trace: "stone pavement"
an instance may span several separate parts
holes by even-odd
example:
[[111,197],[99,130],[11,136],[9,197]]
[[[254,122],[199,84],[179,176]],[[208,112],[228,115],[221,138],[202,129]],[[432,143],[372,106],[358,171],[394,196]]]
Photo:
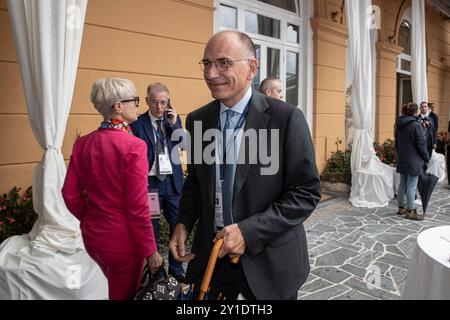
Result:
[[397,215],[397,199],[392,200],[387,207],[370,209],[353,207],[345,198],[337,198],[323,202],[305,223],[310,257],[311,272],[306,282],[299,291],[298,298],[302,300],[313,300],[372,299],[395,300],[400,299],[405,283],[410,258],[414,249],[418,234],[424,230],[435,226],[450,225],[450,188],[445,184],[438,184],[434,192],[423,221],[413,221]]

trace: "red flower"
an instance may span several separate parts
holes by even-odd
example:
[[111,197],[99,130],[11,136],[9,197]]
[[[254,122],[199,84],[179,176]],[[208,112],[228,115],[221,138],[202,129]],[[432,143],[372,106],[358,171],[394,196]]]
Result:
[[11,225],[13,223],[16,221],[14,218],[8,217],[7,216],[7,219]]

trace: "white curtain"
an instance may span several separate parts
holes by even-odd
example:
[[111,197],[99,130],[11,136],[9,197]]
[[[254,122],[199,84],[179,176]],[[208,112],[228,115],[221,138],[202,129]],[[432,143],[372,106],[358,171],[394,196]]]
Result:
[[425,0],[412,0],[412,30],[411,53],[411,67],[412,73],[411,77],[412,85],[412,94],[415,103],[419,104],[423,101],[428,101],[427,82],[427,61],[426,50],[425,27]]
[[352,186],[350,200],[354,206],[363,207],[373,207],[386,206],[394,196],[393,187],[393,169],[379,160],[374,151],[373,144],[372,130],[374,123],[373,114],[374,107],[375,84],[373,78],[373,55],[370,31],[368,20],[372,17],[367,14],[368,9],[371,5],[371,0],[347,0],[345,5],[349,38],[349,48],[352,73],[352,110],[355,129],[353,135],[351,165],[352,173]]
[[314,0],[300,1],[300,10],[303,14],[303,22],[301,30],[301,41],[304,45],[303,57],[301,57],[301,67],[300,74],[304,81],[300,81],[301,94],[299,102],[299,105],[305,116],[308,124],[311,135],[313,134],[313,82],[313,71],[314,49],[313,36],[314,36],[310,20],[314,15]]
[[[33,178],[33,206],[39,217],[32,230],[28,236],[13,237],[5,241],[0,248],[0,286],[6,299],[49,299],[93,297],[91,293],[98,298],[106,298],[106,284],[105,279],[97,265],[90,259],[84,249],[78,222],[67,209],[61,195],[66,169],[61,149],[72,100],[83,31],[87,0],[8,0],[8,8],[25,94],[30,122],[35,136],[44,153],[41,161],[35,168]],[[75,292],[66,281],[71,277],[79,290]],[[77,270],[82,270],[82,282],[78,283]],[[96,289],[89,292],[83,291],[87,286]],[[26,275],[33,279],[31,283],[26,281]]]

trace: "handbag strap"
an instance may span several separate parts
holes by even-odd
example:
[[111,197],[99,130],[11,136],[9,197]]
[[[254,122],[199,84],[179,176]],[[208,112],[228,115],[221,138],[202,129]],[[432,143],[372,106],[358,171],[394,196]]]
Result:
[[142,285],[146,282],[147,276],[148,278],[148,282],[149,284],[159,280],[156,276],[160,274],[161,270],[162,271],[165,279],[168,278],[167,272],[166,271],[164,267],[165,266],[164,261],[158,270],[152,276],[148,262],[146,262],[143,272],[141,280],[141,285]]

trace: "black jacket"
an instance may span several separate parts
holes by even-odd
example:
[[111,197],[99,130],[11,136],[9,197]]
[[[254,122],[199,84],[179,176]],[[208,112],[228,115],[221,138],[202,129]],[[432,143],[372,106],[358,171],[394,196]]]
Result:
[[423,174],[425,163],[429,161],[429,155],[426,144],[426,134],[421,124],[419,123],[417,118],[412,116],[402,116],[397,119],[395,137],[396,141],[397,161],[397,166],[396,171],[402,174],[405,174],[413,176],[419,176]]
[[433,121],[436,134],[439,130],[439,118],[437,114],[433,111],[430,111],[429,116]]
[[437,144],[437,133],[435,127],[435,125],[433,119],[429,116],[425,116],[419,115],[418,119],[420,124],[421,124],[424,131],[425,133],[427,150],[431,159],[432,152],[433,150],[433,146]]
[[[270,131],[279,130],[278,140],[271,142],[278,145],[279,169],[271,175],[261,174],[261,169],[269,167],[255,152],[250,152],[248,144],[244,152],[242,143],[239,160],[244,153],[247,160],[245,164],[237,164],[235,178],[232,208],[233,218],[238,225],[244,237],[247,249],[240,259],[248,284],[257,299],[296,299],[298,290],[305,281],[309,273],[309,263],[306,236],[303,223],[313,211],[320,200],[320,184],[310,132],[302,112],[297,108],[282,101],[267,97],[254,90],[249,105],[248,117],[245,126],[245,130],[268,130],[267,137],[271,136]],[[205,268],[213,245],[212,240],[214,236],[214,211],[215,165],[203,162],[196,164],[188,164],[188,175],[182,193],[178,221],[191,230],[198,219],[199,223],[191,251],[197,255],[188,265],[186,278],[189,282],[202,275]],[[186,128],[191,135],[191,142],[203,150],[212,142],[203,140],[198,135],[209,129],[216,129],[220,106],[217,100],[187,115]],[[202,125],[201,133],[194,129],[194,121],[199,121]],[[277,150],[268,145],[268,150]],[[191,150],[195,150],[196,146],[191,146]],[[263,143],[270,143],[271,138]]]

